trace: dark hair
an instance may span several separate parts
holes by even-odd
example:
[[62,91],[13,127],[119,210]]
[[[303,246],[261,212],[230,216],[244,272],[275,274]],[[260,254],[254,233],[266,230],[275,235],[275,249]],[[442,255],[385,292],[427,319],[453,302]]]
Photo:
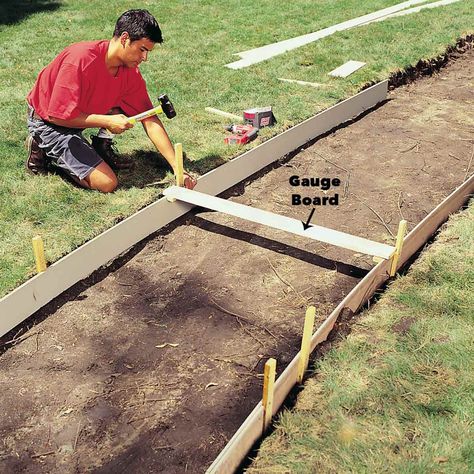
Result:
[[162,33],[156,19],[146,10],[134,9],[124,12],[117,20],[113,36],[117,38],[120,37],[122,33],[127,32],[132,42],[142,38],[146,38],[155,43],[163,43]]

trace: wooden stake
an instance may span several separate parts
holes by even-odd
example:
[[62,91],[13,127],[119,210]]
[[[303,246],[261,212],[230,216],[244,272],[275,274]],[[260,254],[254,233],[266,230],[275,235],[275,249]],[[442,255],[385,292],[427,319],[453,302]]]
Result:
[[305,318],[303,334],[300,354],[298,366],[297,379],[297,383],[302,383],[304,375],[308,365],[310,352],[310,343],[314,324],[316,308],[313,306],[307,307]]
[[[184,185],[184,178],[183,151],[181,143],[176,143],[174,148],[175,152],[176,167],[175,170],[175,178],[176,186],[181,187]],[[176,201],[176,198],[167,195],[167,201],[173,203]]]
[[183,161],[183,151],[181,142],[174,145],[176,146],[175,147],[176,170],[175,176],[176,180],[176,186],[181,187],[184,185],[184,178],[183,174],[184,170]]
[[395,252],[392,257],[392,262],[390,272],[390,276],[394,276],[396,272],[399,258],[402,251],[403,243],[407,228],[407,220],[401,220],[399,224],[395,248]]
[[263,399],[262,402],[263,403],[264,413],[263,432],[267,429],[270,424],[272,417],[273,408],[274,388],[276,373],[276,360],[273,358],[269,358],[265,365],[264,372]]
[[33,247],[33,251],[36,264],[37,272],[40,273],[44,272],[47,268],[46,264],[46,260],[44,252],[44,247],[43,242],[41,236],[35,236],[32,240]]

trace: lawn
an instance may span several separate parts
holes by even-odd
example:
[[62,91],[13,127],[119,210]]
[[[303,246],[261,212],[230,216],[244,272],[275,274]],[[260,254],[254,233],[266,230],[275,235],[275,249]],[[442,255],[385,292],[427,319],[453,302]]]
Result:
[[[202,174],[247,149],[355,93],[367,82],[385,79],[394,71],[413,65],[420,59],[437,56],[458,38],[474,31],[474,0],[464,0],[454,4],[342,32],[246,69],[235,71],[223,66],[235,60],[234,53],[317,30],[398,3],[397,1],[371,0],[364,1],[294,0],[290,6],[275,8],[275,1],[263,0],[257,3],[247,0],[230,3],[219,0],[184,2],[172,0],[166,2],[128,1],[126,8],[147,8],[159,19],[166,43],[157,46],[142,70],[152,98],[167,92],[178,111],[178,117],[170,121],[164,120],[173,142],[183,143],[189,169]],[[71,42],[111,37],[115,21],[125,8],[123,2],[115,1],[105,3],[94,0],[36,1],[3,1],[0,7],[0,39],[2,46],[0,61],[0,220],[0,297],[32,276],[35,272],[30,239],[39,233],[44,239],[47,259],[52,262],[159,197],[162,186],[155,183],[170,177],[163,160],[155,153],[140,126],[116,139],[119,150],[134,156],[137,166],[133,173],[120,173],[120,188],[113,194],[105,195],[76,188],[54,174],[38,177],[27,175],[24,168],[25,98],[41,68]],[[256,141],[244,148],[227,147],[223,142],[226,120],[209,114],[203,109],[208,106],[239,114],[247,107],[272,105],[279,123],[274,128],[264,130]],[[350,59],[368,62],[366,66],[346,79],[330,78],[326,73]],[[321,83],[323,87],[317,89],[279,82],[278,76]]]
[[467,210],[452,217],[434,244],[426,250],[405,276],[398,278],[375,306],[357,318],[348,337],[338,342],[314,367],[314,373],[299,396],[294,410],[285,412],[278,418],[276,431],[264,441],[258,456],[247,473],[325,473],[368,472],[425,473],[429,472],[468,473],[474,471],[474,313],[474,201]]

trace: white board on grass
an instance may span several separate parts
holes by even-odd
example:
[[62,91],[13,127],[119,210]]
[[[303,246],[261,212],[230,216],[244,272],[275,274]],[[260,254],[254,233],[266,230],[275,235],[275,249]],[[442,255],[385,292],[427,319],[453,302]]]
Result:
[[279,78],[277,79],[283,82],[294,83],[300,85],[313,87],[317,88],[322,86],[322,84],[320,83],[316,83],[299,80],[289,79],[281,78]]
[[408,7],[422,3],[426,0],[409,0],[399,4],[386,8],[352,19],[337,24],[320,30],[315,32],[263,46],[242,52],[236,54],[243,59],[226,65],[228,68],[235,69],[243,68],[260,62],[285,52],[310,43],[341,31],[365,24],[371,21],[384,17]]
[[263,61],[331,35],[337,32],[360,26],[364,26],[376,21],[381,21],[396,16],[409,14],[417,12],[425,8],[432,8],[456,2],[460,0],[443,0],[413,8],[400,12],[406,8],[425,2],[427,0],[409,0],[378,11],[349,20],[340,23],[320,30],[315,32],[303,35],[238,53],[235,54],[242,59],[225,65],[231,69],[240,69]]
[[394,252],[394,247],[388,245],[317,225],[313,225],[305,231],[301,220],[280,215],[196,191],[176,186],[171,186],[162,193],[167,197],[176,199],[181,201],[228,214],[246,220],[326,243],[369,255],[389,259]]
[[242,121],[244,120],[242,116],[241,116],[223,111],[210,107],[206,107],[205,109],[207,112],[222,116],[233,120]]
[[344,78],[348,76],[362,67],[367,63],[358,61],[350,60],[332,71],[328,74],[334,77],[340,77]]
[[[429,9],[436,8],[440,6],[443,6],[458,2],[460,0],[441,0],[439,1],[423,5],[405,10],[389,15],[389,18],[404,16],[409,14],[416,13],[424,9]],[[379,18],[373,22],[378,22],[386,19],[387,17],[383,18]]]

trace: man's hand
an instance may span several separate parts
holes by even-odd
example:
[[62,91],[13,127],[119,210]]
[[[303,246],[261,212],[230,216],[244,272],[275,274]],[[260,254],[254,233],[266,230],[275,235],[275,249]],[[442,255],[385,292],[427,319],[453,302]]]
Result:
[[[148,136],[154,144],[157,149],[166,160],[175,174],[176,168],[176,163],[175,152],[167,133],[162,123],[157,116],[152,116],[142,121],[142,124]],[[191,173],[184,171],[184,186],[188,189],[193,189],[197,182],[196,178]]]
[[197,180],[190,174],[186,172],[183,173],[184,179],[184,187],[191,190],[196,186]]
[[133,127],[134,125],[128,121],[128,117],[122,114],[117,114],[108,116],[108,123],[106,128],[111,132],[115,134],[120,134],[129,129]]

